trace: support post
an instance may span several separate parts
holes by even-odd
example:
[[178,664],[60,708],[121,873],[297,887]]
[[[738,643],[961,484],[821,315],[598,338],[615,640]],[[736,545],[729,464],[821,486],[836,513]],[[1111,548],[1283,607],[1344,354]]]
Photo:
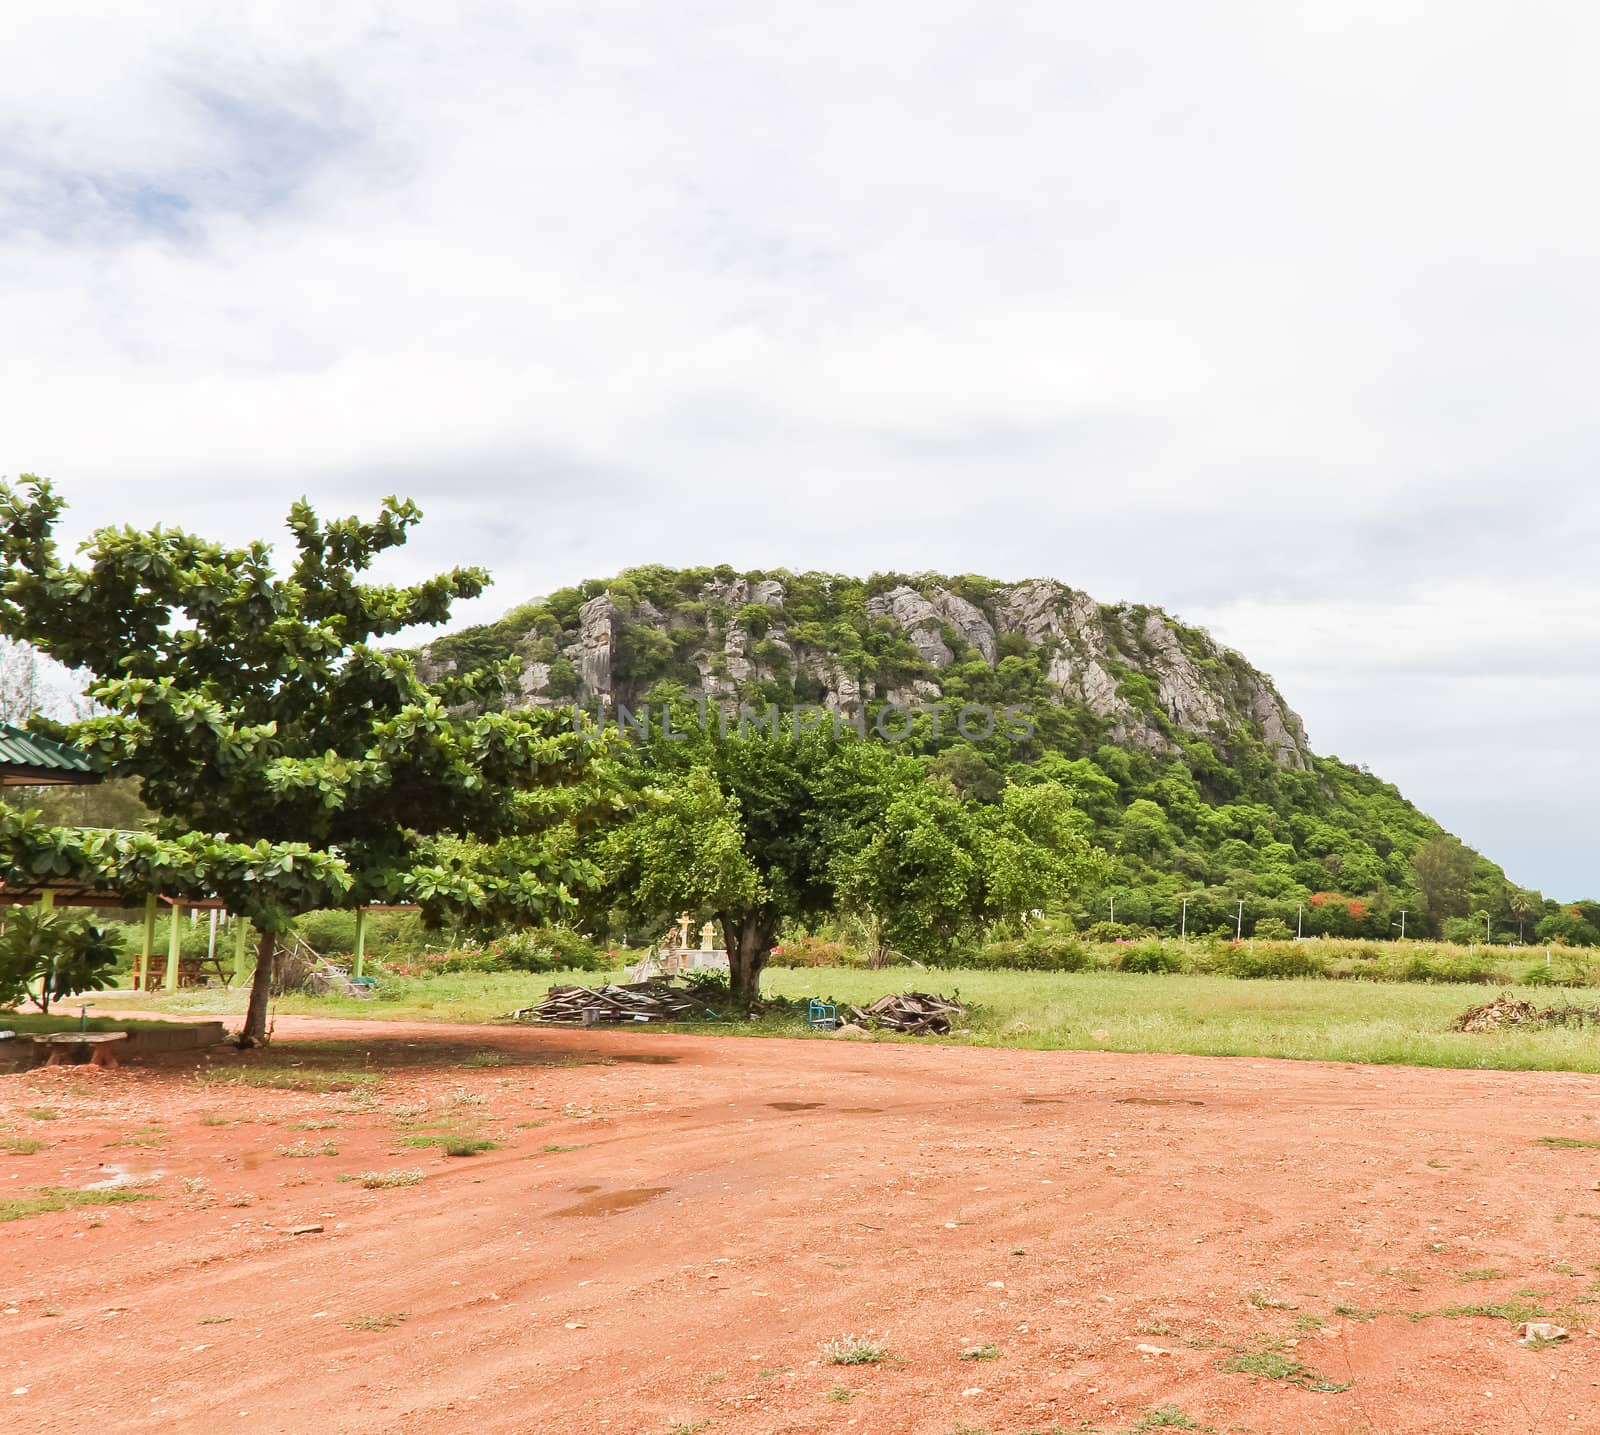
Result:
[[241,916],[235,916],[235,947],[233,969],[233,979],[236,983],[242,980],[245,967],[245,950],[248,921]]
[[39,904],[42,911],[53,911],[55,904],[54,890],[46,889],[41,891]]
[[148,986],[150,959],[153,951],[154,935],[158,902],[157,894],[149,893],[146,898],[141,949],[138,964],[137,990],[144,992]]
[[358,907],[356,915],[355,960],[355,976],[362,977],[364,968],[364,951],[366,916],[366,908]]
[[181,949],[181,904],[174,903],[169,926],[169,941],[164,983],[164,990],[169,993],[177,990]]

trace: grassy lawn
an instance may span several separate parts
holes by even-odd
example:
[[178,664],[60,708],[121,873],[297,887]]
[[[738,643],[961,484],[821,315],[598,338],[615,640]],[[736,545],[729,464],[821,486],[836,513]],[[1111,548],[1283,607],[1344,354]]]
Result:
[[[1452,1018],[1495,993],[1482,985],[1304,980],[1251,980],[1199,975],[1145,975],[1110,972],[1058,973],[774,968],[764,977],[764,992],[790,998],[818,996],[861,1005],[886,992],[916,988],[957,996],[974,1007],[967,1029],[948,1040],[967,1045],[1250,1056],[1450,1067],[1600,1072],[1600,1033],[1576,1028],[1473,1036],[1447,1030]],[[546,976],[461,974],[424,978],[385,978],[375,1000],[291,996],[277,1002],[279,1013],[363,1018],[476,1022],[499,1019],[513,1008],[533,1005],[550,985],[579,981],[590,986],[623,978],[621,973]],[[215,989],[127,1000],[155,1010],[226,1015],[243,1013],[244,992]],[[750,1035],[804,1035],[802,1021],[771,1017],[750,1024],[696,1026],[688,1029]]]
[[[24,1036],[79,1029],[81,1023],[77,1009],[69,1002],[63,1003],[60,1012],[53,1011],[47,1015],[32,1011],[21,1012],[0,1010],[0,1030],[12,1030]],[[159,1025],[157,1022],[132,1020],[118,1017],[90,1016],[87,1025],[88,1031],[122,1030],[134,1027]],[[102,1003],[95,997],[92,1004],[98,1008]]]

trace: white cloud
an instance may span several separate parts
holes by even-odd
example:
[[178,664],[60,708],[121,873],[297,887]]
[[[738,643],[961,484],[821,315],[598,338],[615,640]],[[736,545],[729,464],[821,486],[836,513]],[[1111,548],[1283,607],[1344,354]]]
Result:
[[1321,747],[1368,762],[1532,882],[1586,890],[1593,848],[1573,819],[1599,796],[1578,763],[1551,769],[1549,753],[1582,753],[1600,696],[1573,666],[1594,601],[1597,321],[1600,199],[1584,180],[1600,105],[1590,74],[1600,22],[1588,5],[1162,5],[637,4],[49,6],[8,17],[0,135],[0,470],[53,473],[75,503],[74,522],[176,520],[235,539],[268,529],[300,492],[342,510],[400,488],[430,511],[411,563],[487,562],[500,584],[479,611],[640,560],[1053,574],[1106,598],[1142,598],[1205,618],[1281,680]]

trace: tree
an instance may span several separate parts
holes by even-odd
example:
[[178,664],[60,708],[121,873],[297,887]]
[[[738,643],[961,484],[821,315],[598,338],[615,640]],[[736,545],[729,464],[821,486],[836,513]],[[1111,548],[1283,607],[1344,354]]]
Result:
[[833,892],[827,867],[832,848],[824,824],[823,783],[832,745],[820,732],[795,738],[696,732],[686,712],[683,744],[668,742],[657,734],[633,753],[632,766],[643,796],[633,817],[605,841],[603,852],[611,893],[636,918],[660,918],[682,906],[711,912],[722,929],[730,967],[730,989],[735,1003],[747,1009],[758,997],[759,979],[785,919],[814,917],[830,909]]
[[1070,792],[1054,782],[1006,787],[994,806],[963,802],[951,789],[919,778],[905,785],[835,859],[833,870],[838,905],[861,915],[875,936],[874,966],[883,964],[891,949],[916,958],[935,959],[985,921],[1017,917],[1065,901],[1097,868]]
[[931,957],[979,920],[1028,911],[1063,897],[1090,867],[1089,846],[1070,791],[1053,782],[1006,788],[995,805],[965,801],[921,760],[846,731],[836,738],[829,727],[797,734],[766,728],[745,734],[698,729],[689,707],[673,723],[685,741],[665,741],[658,730],[629,757],[641,795],[634,817],[605,839],[609,891],[637,917],[660,919],[684,906],[710,912],[724,930],[733,999],[747,1008],[758,996],[759,979],[784,921],[806,921],[842,907],[867,919],[880,961],[890,949]]
[[1435,933],[1441,932],[1444,919],[1464,914],[1467,908],[1469,884],[1473,873],[1475,854],[1456,838],[1443,833],[1423,844],[1412,857],[1412,872],[1427,917]]
[[1518,939],[1519,945],[1523,940],[1525,923],[1543,909],[1543,901],[1538,893],[1507,884],[1506,893],[1506,906],[1518,922]]
[[114,986],[113,970],[119,957],[120,941],[117,936],[84,918],[39,908],[16,908],[8,914],[0,941],[0,1005],[10,1005],[25,996],[42,1012],[48,1014],[52,1001],[86,991],[101,990]]
[[[0,485],[0,630],[93,677],[88,693],[103,711],[65,732],[119,775],[135,776],[159,821],[146,846],[121,834],[50,833],[9,819],[2,830],[15,863],[55,863],[131,889],[214,893],[253,921],[262,936],[242,1041],[263,1036],[277,934],[300,912],[337,903],[418,901],[427,915],[512,907],[530,921],[556,915],[597,872],[567,844],[541,845],[538,835],[607,807],[611,794],[590,783],[604,758],[550,713],[467,710],[492,704],[508,675],[499,667],[423,682],[410,655],[374,644],[411,628],[445,622],[454,599],[478,595],[489,580],[480,569],[461,568],[406,587],[367,583],[360,578],[382,554],[401,545],[421,515],[415,504],[387,498],[376,521],[319,519],[303,500],[290,510],[295,561],[280,574],[266,542],[231,549],[174,529],[101,529],[84,545],[85,565],[62,563],[53,534],[64,505],[47,482],[26,476],[21,486]],[[526,867],[491,861],[497,843],[521,840]]]

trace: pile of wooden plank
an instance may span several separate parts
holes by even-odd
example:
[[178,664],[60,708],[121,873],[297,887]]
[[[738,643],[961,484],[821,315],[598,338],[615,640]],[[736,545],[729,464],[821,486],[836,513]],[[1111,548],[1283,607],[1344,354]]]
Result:
[[683,989],[660,979],[621,985],[608,985],[595,989],[572,986],[553,987],[540,1005],[511,1012],[513,1019],[575,1025],[592,1025],[634,1022],[687,1020],[707,1015],[702,1004]]
[[952,1020],[966,1015],[966,1009],[959,1004],[937,995],[910,992],[883,996],[865,1008],[851,1006],[850,1011],[856,1024],[869,1029],[880,1028],[908,1034],[948,1034],[952,1027]]

